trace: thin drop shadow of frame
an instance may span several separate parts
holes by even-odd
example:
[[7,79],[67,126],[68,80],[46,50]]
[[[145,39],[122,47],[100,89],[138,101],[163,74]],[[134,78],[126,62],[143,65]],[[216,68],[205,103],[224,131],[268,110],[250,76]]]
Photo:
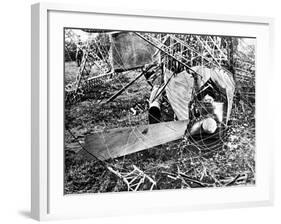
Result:
[[26,210],[22,210],[18,211],[18,213],[19,214],[24,217],[27,218],[33,218],[31,216],[31,212]]

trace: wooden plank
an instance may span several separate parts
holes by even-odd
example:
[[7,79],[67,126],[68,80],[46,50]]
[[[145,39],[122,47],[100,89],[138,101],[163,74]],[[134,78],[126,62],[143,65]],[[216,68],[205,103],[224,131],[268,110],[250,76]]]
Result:
[[112,158],[116,158],[153,147],[159,145],[172,141],[179,139],[184,135],[188,122],[188,120],[178,121],[166,122],[154,124],[140,126],[121,128],[111,129],[107,131],[96,133],[92,135],[87,136],[85,140],[85,148],[88,152],[88,153],[83,149],[82,152],[87,158],[91,154],[95,156],[101,160],[106,160]]

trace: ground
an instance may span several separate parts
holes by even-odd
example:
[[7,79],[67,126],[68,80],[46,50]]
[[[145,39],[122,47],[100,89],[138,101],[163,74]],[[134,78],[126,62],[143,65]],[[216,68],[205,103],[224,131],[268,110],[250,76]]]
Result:
[[[236,102],[233,108],[231,116],[231,124],[221,137],[202,142],[185,137],[179,140],[113,160],[106,165],[93,159],[89,161],[82,157],[78,151],[83,150],[84,136],[108,128],[123,127],[148,123],[147,108],[147,102],[150,92],[150,87],[143,78],[136,82],[121,95],[112,102],[105,105],[101,103],[112,95],[135,77],[140,71],[132,71],[117,75],[96,85],[81,101],[74,104],[65,106],[65,194],[76,193],[113,192],[128,190],[126,183],[115,174],[105,167],[108,165],[119,171],[131,171],[134,165],[155,181],[156,185],[152,189],[174,189],[204,187],[218,187],[240,185],[255,185],[255,109],[253,104],[248,104],[247,100]],[[73,81],[78,70],[74,62],[65,62],[65,84]],[[173,119],[171,107],[166,103],[163,112],[164,122]],[[138,188],[138,190],[148,190],[151,186],[151,182],[145,181]]]

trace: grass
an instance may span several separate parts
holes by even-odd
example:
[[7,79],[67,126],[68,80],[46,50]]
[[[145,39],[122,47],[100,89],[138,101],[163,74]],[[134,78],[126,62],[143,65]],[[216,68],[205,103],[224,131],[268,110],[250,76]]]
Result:
[[74,61],[70,62],[65,62],[65,73],[64,77],[65,79],[65,83],[66,85],[70,83],[75,80],[75,78],[79,70],[79,67],[77,67],[77,63]]
[[[232,123],[221,139],[214,139],[208,142],[200,142],[184,137],[179,140],[175,141],[110,161],[109,165],[118,170],[132,171],[134,164],[156,182],[155,190],[206,187],[223,187],[237,185],[255,185],[255,120],[254,108],[246,106],[244,112],[237,103],[231,114]],[[101,163],[94,160],[88,162],[78,153],[81,148],[77,140],[83,145],[85,135],[108,128],[123,127],[148,123],[147,110],[147,102],[150,92],[150,88],[143,77],[112,102],[103,106],[99,102],[107,99],[136,76],[138,72],[127,72],[93,87],[84,100],[75,104],[66,106],[65,111],[65,124],[78,139],[73,138],[67,130],[65,134],[65,194],[127,191],[127,185],[121,179],[104,167]],[[75,62],[66,63],[65,76],[66,83],[74,80],[77,70]],[[137,190],[149,190],[151,185],[147,182],[143,182]],[[171,106],[167,105],[163,110],[171,115]],[[133,108],[137,109],[137,115],[133,115],[129,109]],[[164,121],[170,120],[172,116],[164,116]],[[175,177],[182,172],[185,176]]]

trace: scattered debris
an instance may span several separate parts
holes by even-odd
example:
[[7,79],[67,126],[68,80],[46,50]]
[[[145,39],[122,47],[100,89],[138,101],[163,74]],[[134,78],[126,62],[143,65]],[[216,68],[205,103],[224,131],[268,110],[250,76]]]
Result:
[[156,182],[150,177],[137,167],[134,164],[133,166],[133,170],[129,172],[120,172],[116,170],[115,171],[112,167],[108,167],[108,171],[109,170],[120,178],[126,183],[128,191],[137,191],[141,185],[145,183],[145,182],[147,179],[150,184],[151,185],[149,189],[152,190],[156,186]]

